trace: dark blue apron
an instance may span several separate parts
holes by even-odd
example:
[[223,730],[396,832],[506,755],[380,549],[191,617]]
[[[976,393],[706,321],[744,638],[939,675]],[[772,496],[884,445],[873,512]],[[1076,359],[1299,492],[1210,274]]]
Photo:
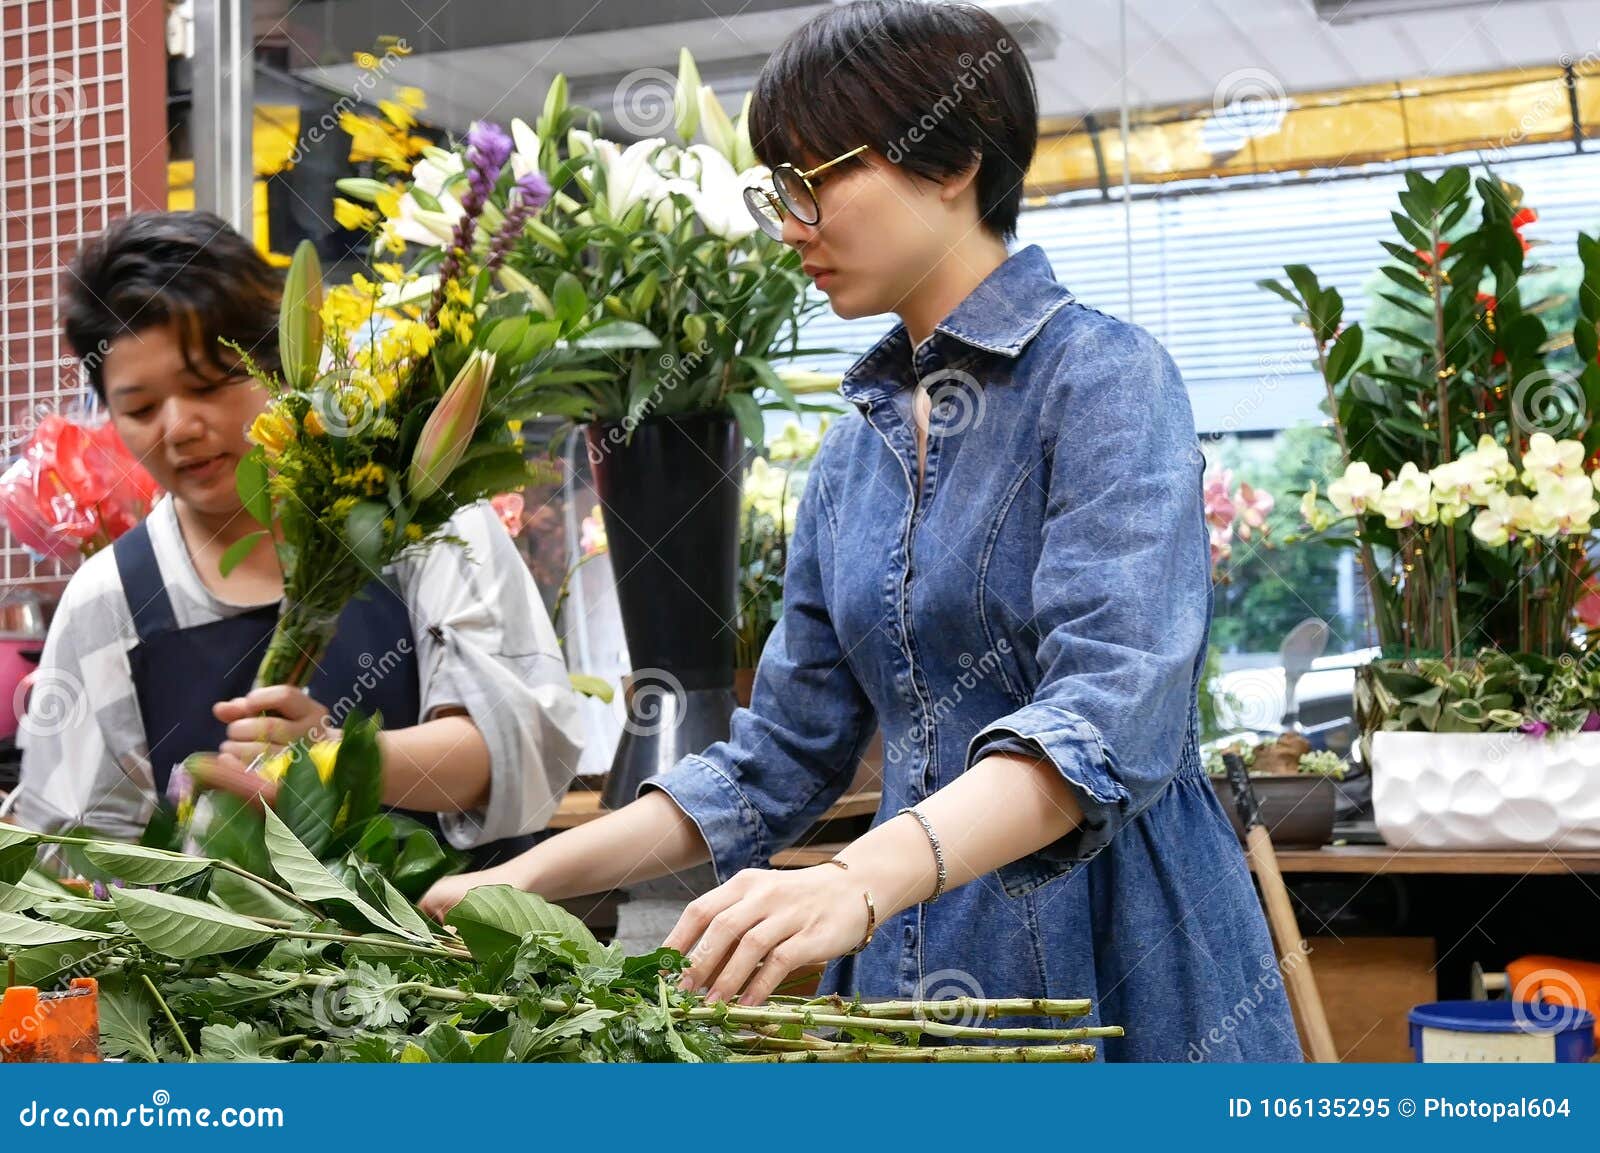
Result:
[[[138,642],[127,655],[146,734],[157,794],[164,797],[173,767],[191,753],[216,749],[224,738],[226,726],[211,713],[215,702],[248,694],[278,618],[278,607],[271,604],[191,628],[179,628],[145,523],[140,523],[113,544],[119,575],[131,609]],[[363,713],[381,713],[385,729],[415,726],[420,720],[420,681],[408,608],[389,583],[375,579],[343,609],[334,639],[308,686],[309,695],[331,708],[342,700],[358,701]],[[472,868],[483,869],[521,853],[537,839],[524,835],[471,849]],[[429,827],[444,841],[436,814],[399,809]],[[386,672],[375,673],[373,654],[382,654]],[[374,683],[370,690],[360,681],[364,675]]]

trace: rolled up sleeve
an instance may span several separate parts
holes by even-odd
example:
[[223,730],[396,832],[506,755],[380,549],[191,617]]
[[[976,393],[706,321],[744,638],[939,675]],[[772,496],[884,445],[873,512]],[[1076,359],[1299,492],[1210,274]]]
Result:
[[490,763],[489,799],[483,809],[439,814],[441,827],[453,847],[467,849],[545,828],[576,773],[583,746],[581,718],[559,642],[525,563],[487,505],[478,503],[455,514],[451,530],[466,546],[441,546],[427,550],[406,575],[407,599],[412,608],[422,686],[421,719],[427,720],[450,708],[464,709],[486,741]]
[[1049,475],[1041,557],[1031,580],[1039,678],[1028,703],[985,726],[969,744],[967,766],[995,753],[1019,753],[1044,759],[1072,788],[1084,815],[1079,825],[1056,842],[998,870],[1007,892],[1018,896],[1091,859],[1112,841],[1123,826],[1159,798],[1182,764],[1210,612],[1209,556],[1201,495],[1202,461],[1186,394],[1176,367],[1154,338],[1133,326],[1118,324],[1099,330],[1092,344],[1066,350],[1044,412],[1064,414],[1047,427],[1045,454]]
[[824,475],[825,446],[803,492],[785,572],[783,612],[760,657],[750,708],[734,711],[730,738],[684,760],[640,786],[665,791],[696,824],[708,844],[718,881],[724,883],[743,868],[764,866],[774,852],[796,841],[846,790],[875,724],[874,713],[846,658],[824,599],[824,572],[831,567],[831,519]]

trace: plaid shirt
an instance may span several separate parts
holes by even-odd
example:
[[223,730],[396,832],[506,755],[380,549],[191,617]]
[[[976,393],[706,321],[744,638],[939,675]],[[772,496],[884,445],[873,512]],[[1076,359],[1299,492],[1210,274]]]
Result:
[[[395,563],[389,575],[410,611],[423,718],[449,707],[464,708],[489,744],[491,769],[490,798],[482,810],[440,814],[444,833],[461,850],[545,827],[576,772],[583,744],[580,715],[554,631],[526,566],[488,504],[460,509],[448,530],[464,544],[440,544]],[[22,776],[11,817],[27,827],[49,831],[82,826],[114,838],[138,838],[157,803],[147,740],[127,657],[138,640],[112,549],[90,557],[71,579],[54,618],[17,741],[23,750]],[[217,599],[201,582],[184,543],[171,497],[159,502],[149,517],[149,533],[180,629],[200,626],[247,610]],[[360,703],[360,683],[341,702],[323,701],[337,720]],[[398,665],[402,652],[374,655],[369,675],[379,677]]]

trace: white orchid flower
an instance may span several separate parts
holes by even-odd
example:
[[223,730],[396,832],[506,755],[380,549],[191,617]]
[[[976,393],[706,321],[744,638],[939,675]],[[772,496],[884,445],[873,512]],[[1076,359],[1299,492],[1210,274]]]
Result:
[[1402,528],[1416,524],[1431,525],[1437,518],[1437,509],[1429,475],[1419,471],[1415,463],[1407,462],[1393,482],[1387,486],[1374,503],[1375,508],[1385,516],[1386,525],[1391,528]]
[[1381,477],[1373,474],[1369,466],[1363,462],[1357,461],[1350,464],[1343,476],[1329,485],[1328,499],[1342,515],[1347,516],[1365,512],[1368,506],[1382,494],[1384,486]]

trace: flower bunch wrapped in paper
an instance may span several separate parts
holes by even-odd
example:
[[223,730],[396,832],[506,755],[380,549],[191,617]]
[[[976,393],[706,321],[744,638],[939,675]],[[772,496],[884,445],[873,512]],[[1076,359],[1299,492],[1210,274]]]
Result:
[[155,481],[125,447],[109,421],[76,421],[53,413],[43,419],[23,447],[17,460],[0,476],[0,512],[15,539],[40,557],[74,562],[112,543],[146,515],[160,493]]

